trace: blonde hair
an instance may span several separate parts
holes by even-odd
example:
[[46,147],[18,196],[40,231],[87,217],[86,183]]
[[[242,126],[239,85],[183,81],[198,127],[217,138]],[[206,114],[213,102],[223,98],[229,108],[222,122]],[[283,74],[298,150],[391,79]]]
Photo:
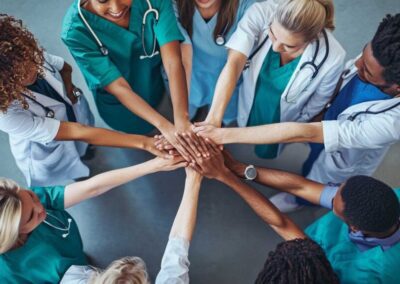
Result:
[[148,284],[149,282],[148,274],[146,270],[146,266],[144,262],[141,258],[137,257],[126,257],[115,261],[110,264],[104,272],[96,271],[89,281],[90,284]]
[[18,192],[20,188],[18,184],[10,179],[0,178],[0,255],[10,250],[16,243],[18,239],[19,235],[19,229],[22,211],[22,204]]
[[305,42],[309,42],[317,38],[320,33],[325,28],[330,30],[334,30],[334,6],[332,0],[284,0],[280,1],[273,19],[278,21],[285,29],[297,34],[301,34],[304,38]]

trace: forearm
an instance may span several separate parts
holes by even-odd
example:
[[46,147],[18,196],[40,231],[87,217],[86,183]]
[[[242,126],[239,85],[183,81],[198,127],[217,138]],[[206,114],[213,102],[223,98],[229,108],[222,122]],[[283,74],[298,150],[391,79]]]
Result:
[[223,182],[232,188],[235,192],[241,196],[244,200],[254,211],[257,215],[263,219],[263,221],[270,225],[280,236],[286,240],[297,238],[301,238],[305,237],[304,232],[285,215],[280,212],[270,201],[257,191],[246,184],[236,177],[234,174],[231,173],[221,180]]
[[64,83],[65,84],[72,82],[72,67],[66,62],[64,62],[63,68],[59,71],[60,75],[61,76]]
[[198,201],[201,182],[201,177],[197,173],[196,176],[188,177],[185,183],[185,188],[182,199],[181,203],[176,216],[170,233],[170,238],[175,237],[180,237],[186,240],[191,241],[194,230],[196,224]]
[[192,46],[189,44],[181,44],[182,63],[183,63],[185,73],[186,77],[186,81],[188,93],[189,97],[190,95],[191,78],[192,72],[192,63],[193,53]]
[[138,165],[110,171],[97,175],[84,181],[73,183],[66,187],[64,201],[65,199],[65,209],[85,200],[98,196],[116,187],[143,176],[157,171],[157,165],[154,159]]
[[151,138],[141,135],[127,134],[115,131],[102,128],[92,127],[84,125],[78,123],[68,122],[61,122],[60,127],[55,140],[60,141],[66,141],[70,140],[75,141],[82,141],[93,145],[115,147],[144,149],[146,144],[145,141]]
[[257,172],[257,176],[255,180],[258,183],[285,192],[298,196],[305,199],[314,204],[319,204],[320,198],[324,185],[307,179],[299,175],[283,171],[266,168],[256,167]]
[[223,144],[235,143],[248,144],[268,144],[287,143],[304,142],[323,143],[323,132],[321,123],[307,123],[283,122],[282,123],[270,124],[260,126],[241,128],[227,128],[219,129]]

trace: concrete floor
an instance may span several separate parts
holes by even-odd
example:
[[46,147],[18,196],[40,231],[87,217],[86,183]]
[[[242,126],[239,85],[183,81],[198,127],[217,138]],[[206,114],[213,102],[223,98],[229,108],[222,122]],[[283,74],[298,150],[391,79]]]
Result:
[[[142,257],[147,264],[150,275],[154,279],[158,271],[170,228],[181,198],[184,182],[184,171],[180,170],[173,173],[160,173],[147,176],[119,188],[105,195],[77,206],[70,211],[79,225],[86,251],[93,259],[95,264],[103,267],[113,260],[126,255],[136,255]],[[238,196],[234,194],[226,187],[214,181],[205,180],[202,186],[197,227],[190,251],[190,269],[191,283],[217,283],[221,284],[252,283],[261,268],[268,253],[280,241],[279,237],[254,214]],[[30,0],[1,0],[0,11],[22,19],[49,52],[63,56],[74,68],[73,81],[87,93],[92,109],[96,112],[93,101],[81,75],[68,51],[59,38],[62,17],[72,1]],[[400,12],[400,0],[335,0],[337,27],[335,34],[348,52],[348,58],[356,56],[371,38],[383,16],[388,13]],[[270,161],[257,159],[253,154],[251,146],[229,146],[237,158],[251,163],[299,172],[302,163],[308,152],[308,148],[303,145],[290,145],[279,159]],[[138,151],[98,147],[95,159],[88,163],[92,171],[92,175],[108,170],[136,164],[149,159],[150,155]],[[400,186],[400,177],[397,170],[400,158],[399,145],[394,145],[375,175],[393,186]],[[25,183],[22,175],[17,168],[9,149],[7,134],[0,133],[0,176],[10,177],[22,184]],[[290,216],[304,228],[325,211],[321,209],[307,209]],[[275,191],[257,186],[268,197]],[[100,127],[104,125],[96,113],[97,123]]]

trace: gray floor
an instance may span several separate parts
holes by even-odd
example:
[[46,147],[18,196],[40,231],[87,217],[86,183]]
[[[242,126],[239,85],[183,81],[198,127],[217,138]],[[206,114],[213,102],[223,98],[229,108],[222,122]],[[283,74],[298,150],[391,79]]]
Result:
[[[78,222],[87,252],[98,266],[106,266],[110,261],[126,255],[139,255],[146,261],[150,274],[153,280],[159,268],[161,257],[167,241],[168,233],[180,201],[184,182],[184,171],[170,173],[161,173],[147,176],[117,189],[105,195],[75,207],[71,212]],[[241,199],[224,186],[214,181],[204,181],[199,206],[198,223],[190,254],[192,283],[250,283],[254,280],[268,253],[281,239],[267,226],[243,203]],[[66,48],[59,39],[61,20],[66,10],[72,1],[30,0],[0,0],[0,12],[12,15],[23,20],[48,51],[62,56],[75,67],[74,82],[87,92],[93,111],[95,107],[81,75]],[[400,12],[400,0],[336,0],[337,26],[335,34],[348,52],[348,58],[356,56],[372,36],[381,18],[388,13]],[[247,162],[299,172],[301,165],[309,149],[303,145],[293,145],[288,147],[279,159],[265,162],[254,157],[250,146],[234,146],[230,147],[235,156]],[[95,158],[89,164],[93,174],[116,168],[137,164],[150,158],[148,154],[137,151],[106,148],[99,147]],[[399,145],[394,145],[375,175],[393,186],[400,186],[400,176],[398,175]],[[7,135],[0,132],[0,176],[6,176],[24,184],[23,178],[16,166],[9,149]],[[304,228],[324,212],[320,209],[308,209],[290,216]],[[275,192],[267,188],[258,187],[268,197]],[[96,113],[97,125],[104,126]]]

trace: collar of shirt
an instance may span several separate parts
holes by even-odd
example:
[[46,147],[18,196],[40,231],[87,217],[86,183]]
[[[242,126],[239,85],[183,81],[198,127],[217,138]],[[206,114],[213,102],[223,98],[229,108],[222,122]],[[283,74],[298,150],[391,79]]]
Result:
[[400,225],[399,227],[395,233],[394,233],[390,236],[386,238],[381,238],[365,237],[361,231],[353,232],[349,232],[349,237],[357,246],[361,251],[365,251],[374,247],[379,246],[384,250],[386,250],[390,248],[400,242]]

